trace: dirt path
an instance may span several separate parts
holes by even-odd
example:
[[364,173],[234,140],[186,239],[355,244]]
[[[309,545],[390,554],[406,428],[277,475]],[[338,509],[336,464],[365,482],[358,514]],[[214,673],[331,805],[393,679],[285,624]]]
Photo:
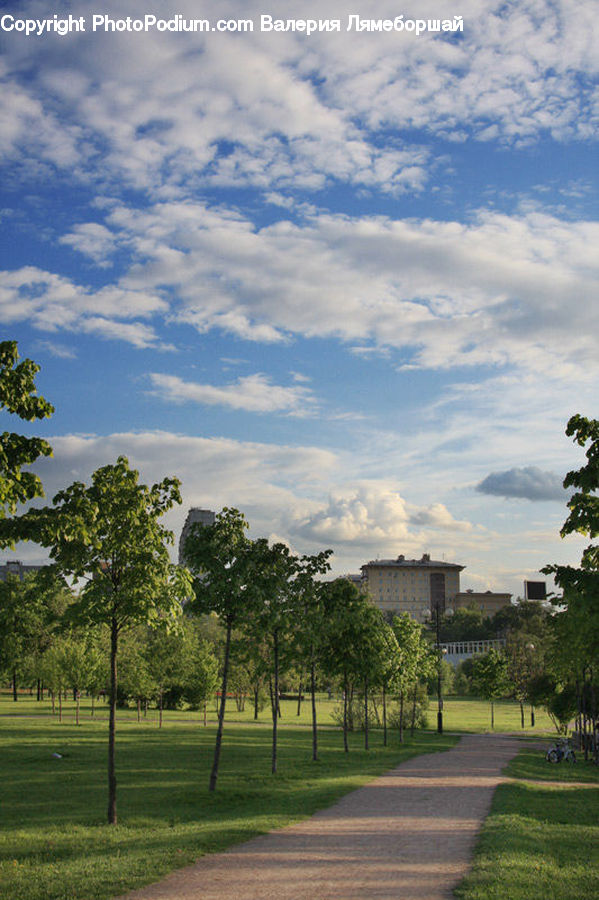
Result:
[[494,790],[502,780],[501,770],[520,748],[517,738],[499,735],[466,735],[453,750],[413,758],[366,786],[343,797],[338,803],[295,825],[248,841],[223,853],[203,857],[195,864],[172,873],[164,881],[127,894],[125,900],[371,900],[446,900],[469,868],[476,837],[489,808]]

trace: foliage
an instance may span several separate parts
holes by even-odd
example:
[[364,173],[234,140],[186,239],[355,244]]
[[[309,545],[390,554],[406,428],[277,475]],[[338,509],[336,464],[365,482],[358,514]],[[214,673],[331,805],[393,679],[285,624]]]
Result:
[[35,679],[40,677],[39,670],[41,659],[54,640],[58,627],[58,620],[72,600],[72,596],[64,581],[49,569],[43,569],[28,574],[21,580],[16,576],[9,574],[5,582],[0,582],[0,671],[15,677]]
[[173,542],[173,535],[157,521],[175,503],[180,503],[179,481],[168,478],[150,488],[140,483],[138,472],[131,469],[126,457],[119,457],[116,464],[104,466],[93,473],[90,487],[78,481],[55,496],[53,507],[31,510],[21,518],[27,523],[27,536],[34,538],[47,547],[58,571],[85,584],[68,610],[69,621],[83,624],[107,626],[110,630],[109,796],[108,817],[109,824],[116,824],[116,780],[114,764],[118,640],[122,630],[141,624],[169,627],[175,624],[185,595],[189,593],[190,585],[186,570],[170,564],[167,544]]
[[207,526],[196,523],[192,526],[185,545],[185,557],[194,576],[194,611],[202,614],[216,613],[226,630],[224,657],[223,661],[219,721],[216,737],[209,789],[214,792],[217,782],[226,705],[232,632],[235,625],[248,619],[257,604],[257,583],[259,574],[254,546],[245,533],[249,525],[244,516],[235,508],[224,508],[216,517],[212,525]]
[[456,609],[452,616],[442,616],[440,623],[440,642],[450,642],[491,639],[495,637],[495,629],[491,620],[483,617],[481,610],[475,604],[467,607]]
[[[561,537],[574,533],[584,534],[593,540],[599,535],[599,455],[599,420],[588,419],[576,414],[568,422],[566,434],[582,447],[589,445],[586,451],[587,464],[577,470],[569,471],[564,480],[564,488],[576,488],[567,505],[570,512],[561,530]],[[588,638],[593,641],[594,653],[599,649],[599,545],[591,543],[584,550],[579,567],[556,565],[549,565],[543,571],[554,576],[556,584],[564,591],[560,602],[579,609],[588,616],[587,625]]]
[[[14,514],[18,505],[44,495],[40,479],[35,474],[22,470],[23,466],[30,465],[41,456],[51,456],[52,450],[47,441],[36,437],[27,437],[5,431],[0,436],[0,521],[8,514]],[[0,345],[0,408],[27,421],[49,417],[54,411],[52,405],[36,392],[35,377],[40,367],[29,359],[19,360],[17,342],[4,340]],[[14,521],[9,532],[0,527],[0,547],[12,546],[19,537]]]
[[494,701],[506,695],[509,691],[507,660],[504,654],[492,648],[488,653],[473,660],[472,673],[472,680],[473,690],[480,696],[491,703],[491,726],[494,727]]

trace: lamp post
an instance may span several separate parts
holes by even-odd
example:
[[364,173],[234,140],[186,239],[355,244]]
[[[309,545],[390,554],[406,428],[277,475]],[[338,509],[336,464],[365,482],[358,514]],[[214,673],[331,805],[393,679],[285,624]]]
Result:
[[[529,652],[529,666],[532,671],[532,660],[535,649],[535,644],[531,642],[526,644],[526,648]],[[535,717],[534,706],[531,701],[530,705],[531,727],[535,727]]]
[[[440,604],[438,601],[435,606],[436,643],[438,656],[437,686],[438,700],[437,725],[437,734],[443,734],[443,708],[442,685],[442,666],[443,656],[447,653],[447,649],[440,646]],[[453,615],[453,610],[447,608],[444,613],[448,616]]]

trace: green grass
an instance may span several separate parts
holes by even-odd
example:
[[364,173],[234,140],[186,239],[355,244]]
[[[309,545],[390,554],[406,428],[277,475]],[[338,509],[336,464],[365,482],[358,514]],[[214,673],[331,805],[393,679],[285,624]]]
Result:
[[[495,793],[491,813],[484,825],[476,852],[473,870],[454,893],[461,900],[577,900],[599,896],[599,773],[593,764],[580,761],[574,766],[564,764],[554,765],[547,763],[541,750],[528,748],[521,751],[508,767],[506,773],[517,781],[501,785]],[[580,782],[589,786],[579,787]]]
[[401,748],[394,733],[387,748],[382,747],[381,732],[373,733],[370,752],[363,751],[363,735],[350,735],[351,752],[344,755],[340,731],[327,727],[320,734],[321,760],[311,762],[311,732],[303,726],[283,724],[280,731],[279,775],[270,775],[270,729],[249,724],[229,722],[225,730],[218,788],[212,795],[206,790],[214,740],[214,724],[204,729],[197,713],[169,713],[161,730],[157,728],[156,713],[138,725],[133,711],[120,713],[117,733],[118,827],[106,826],[106,717],[91,719],[84,709],[79,729],[74,723],[71,704],[67,704],[62,725],[48,715],[48,706],[22,696],[16,705],[7,700],[0,701],[0,786],[2,810],[0,825],[0,898],[13,900],[100,900],[152,881],[202,855],[288,824],[311,814],[410,756],[451,747],[457,739],[449,735],[418,734]]
[[[444,700],[443,716],[444,720],[444,728],[451,731],[474,733],[491,732],[491,714],[490,703],[469,697],[450,696]],[[495,732],[521,732],[520,704],[509,700],[495,701]],[[530,727],[530,708],[525,706],[525,728],[523,733],[539,734],[545,731],[555,735],[555,727],[543,709],[535,709],[535,729]],[[433,696],[430,701],[429,720],[436,723],[436,700]]]

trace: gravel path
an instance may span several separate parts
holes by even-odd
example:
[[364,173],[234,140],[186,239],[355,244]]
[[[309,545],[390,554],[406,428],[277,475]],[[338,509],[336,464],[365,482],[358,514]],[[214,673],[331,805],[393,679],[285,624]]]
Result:
[[494,789],[502,781],[501,770],[519,749],[518,739],[504,735],[465,735],[453,750],[413,758],[301,823],[251,840],[222,853],[202,857],[196,864],[172,873],[162,881],[128,894],[120,900],[371,900],[446,900],[469,868],[478,831],[489,810]]

